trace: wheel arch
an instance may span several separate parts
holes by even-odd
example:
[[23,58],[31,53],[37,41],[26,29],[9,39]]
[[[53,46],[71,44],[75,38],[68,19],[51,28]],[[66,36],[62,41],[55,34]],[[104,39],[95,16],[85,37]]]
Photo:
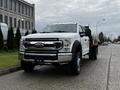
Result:
[[82,46],[80,42],[76,40],[73,45],[72,48],[72,53],[78,52],[79,51],[82,57]]

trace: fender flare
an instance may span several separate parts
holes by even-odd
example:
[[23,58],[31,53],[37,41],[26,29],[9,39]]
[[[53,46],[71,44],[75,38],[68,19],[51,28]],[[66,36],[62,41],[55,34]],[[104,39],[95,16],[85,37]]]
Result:
[[76,40],[73,45],[72,49],[72,53],[76,53],[74,52],[80,51],[81,57],[82,55],[82,47],[81,43],[77,40]]

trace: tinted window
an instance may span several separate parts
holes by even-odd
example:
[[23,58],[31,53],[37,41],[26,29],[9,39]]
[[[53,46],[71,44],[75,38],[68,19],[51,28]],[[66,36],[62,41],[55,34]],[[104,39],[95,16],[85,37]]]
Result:
[[62,33],[63,32],[68,32],[73,33],[77,32],[77,24],[56,24],[54,25],[50,25],[46,26],[43,30],[43,32],[53,32],[51,33],[60,32]]

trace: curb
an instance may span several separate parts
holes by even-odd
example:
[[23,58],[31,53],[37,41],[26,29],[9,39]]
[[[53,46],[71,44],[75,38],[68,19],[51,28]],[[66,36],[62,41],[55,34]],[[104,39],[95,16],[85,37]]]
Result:
[[0,70],[0,76],[14,72],[21,70],[20,66],[16,66],[6,69],[4,69]]

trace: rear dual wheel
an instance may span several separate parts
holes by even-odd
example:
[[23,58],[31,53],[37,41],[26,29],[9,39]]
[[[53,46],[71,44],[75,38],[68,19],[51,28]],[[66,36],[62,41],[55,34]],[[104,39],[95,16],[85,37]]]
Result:
[[90,48],[89,57],[90,60],[97,60],[98,51],[98,47],[96,46],[97,47],[92,47]]

